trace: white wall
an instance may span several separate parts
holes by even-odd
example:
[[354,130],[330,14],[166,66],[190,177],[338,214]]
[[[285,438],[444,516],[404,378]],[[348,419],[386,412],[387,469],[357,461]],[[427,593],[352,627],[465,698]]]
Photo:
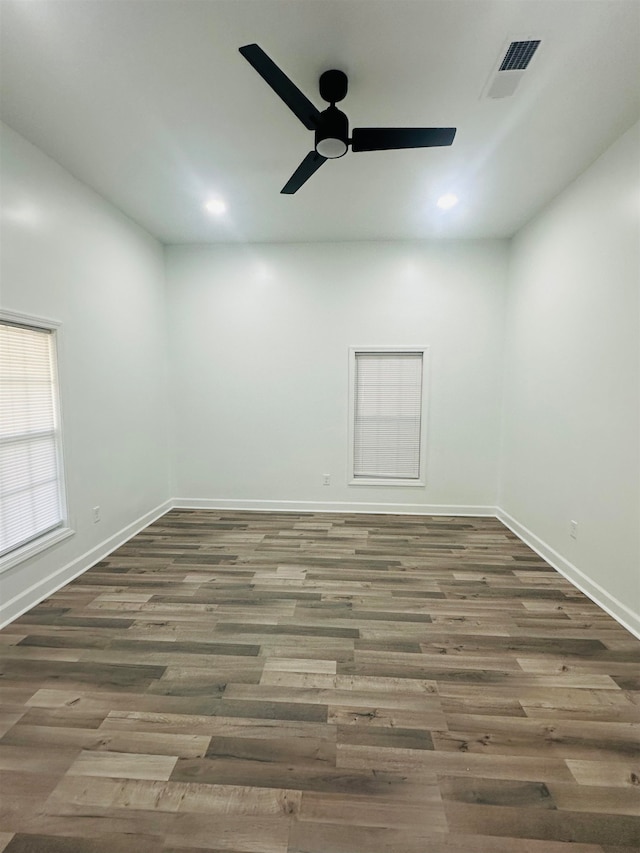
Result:
[[[541,552],[636,631],[640,633],[640,428],[639,411],[640,159],[640,125],[634,126],[548,208],[517,236],[512,247],[507,325],[505,407],[500,505],[513,520],[536,535]],[[578,521],[577,540],[569,536],[569,520]]]
[[[166,250],[170,338],[171,394],[174,404],[173,451],[174,495],[192,505],[261,507],[313,505],[328,508],[379,508],[490,511],[496,499],[505,291],[506,243],[497,241],[457,243],[452,241],[431,245],[412,243],[374,244],[365,243],[269,245],[248,247],[173,247]],[[426,488],[347,486],[348,352],[349,346],[418,345],[430,345],[427,483]],[[322,486],[322,474],[331,474],[331,486]]]
[[[60,321],[59,357],[68,499],[73,536],[40,555],[4,572],[0,578],[2,597],[1,622],[14,615],[102,555],[118,536],[169,498],[166,429],[166,382],[164,326],[163,253],[159,243],[9,128],[2,126],[2,255],[0,303],[1,309]],[[103,521],[93,524],[91,508],[100,505]]]

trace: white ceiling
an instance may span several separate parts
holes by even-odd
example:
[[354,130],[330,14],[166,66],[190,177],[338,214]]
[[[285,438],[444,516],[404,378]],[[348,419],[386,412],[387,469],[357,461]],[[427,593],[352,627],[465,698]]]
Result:
[[[375,240],[438,237],[504,237],[512,234],[582,171],[640,115],[640,2],[627,0],[231,0],[2,0],[1,115],[4,121],[164,242]],[[341,105],[353,126],[456,126],[459,132],[451,148],[355,153],[325,164],[295,196],[280,195],[280,189],[313,145],[313,138],[238,52],[239,46],[256,41],[321,110],[317,82],[322,70],[339,67],[349,75],[349,93]],[[543,40],[515,95],[499,101],[482,97],[487,81],[510,40]],[[217,220],[203,212],[203,201],[217,193],[227,199],[229,214]],[[453,188],[463,201],[446,215],[433,206],[436,196]]]

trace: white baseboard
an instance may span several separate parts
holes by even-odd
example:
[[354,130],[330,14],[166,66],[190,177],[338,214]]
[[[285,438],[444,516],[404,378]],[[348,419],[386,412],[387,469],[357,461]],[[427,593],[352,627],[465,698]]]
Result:
[[185,509],[234,510],[273,512],[292,512],[337,513],[404,514],[455,516],[483,516],[496,517],[496,508],[492,506],[454,505],[439,505],[402,503],[363,502],[347,502],[259,500],[179,498],[173,500],[173,507]]
[[535,534],[502,509],[497,507],[496,517],[526,544],[589,598],[635,636],[640,639],[640,615],[618,600],[566,559],[554,549]]
[[0,629],[8,624],[93,566],[172,508],[173,502],[169,500],[137,519],[74,560],[28,588],[0,606]]

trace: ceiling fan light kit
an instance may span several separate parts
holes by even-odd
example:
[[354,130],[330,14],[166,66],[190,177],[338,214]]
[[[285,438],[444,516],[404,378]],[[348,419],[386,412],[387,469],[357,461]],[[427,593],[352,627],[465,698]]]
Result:
[[348,90],[348,78],[344,72],[334,69],[326,71],[320,76],[319,89],[322,99],[329,102],[329,107],[320,112],[257,44],[251,44],[238,48],[240,52],[305,126],[309,130],[315,131],[314,150],[308,154],[280,192],[293,195],[327,159],[336,159],[345,155],[350,143],[353,152],[445,146],[452,145],[456,132],[456,128],[354,128],[350,139],[348,117],[334,105],[345,98]]
[[347,153],[349,140],[348,133],[349,129],[347,116],[332,105],[321,114],[321,122],[315,133],[315,149],[317,153],[328,159],[338,158]]

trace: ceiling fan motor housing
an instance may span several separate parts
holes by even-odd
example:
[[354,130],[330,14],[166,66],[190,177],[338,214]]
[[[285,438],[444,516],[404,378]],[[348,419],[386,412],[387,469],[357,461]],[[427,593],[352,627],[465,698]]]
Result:
[[347,116],[338,109],[334,104],[320,114],[320,120],[315,133],[315,150],[322,156],[329,159],[333,159],[343,156],[348,150],[349,127]]

